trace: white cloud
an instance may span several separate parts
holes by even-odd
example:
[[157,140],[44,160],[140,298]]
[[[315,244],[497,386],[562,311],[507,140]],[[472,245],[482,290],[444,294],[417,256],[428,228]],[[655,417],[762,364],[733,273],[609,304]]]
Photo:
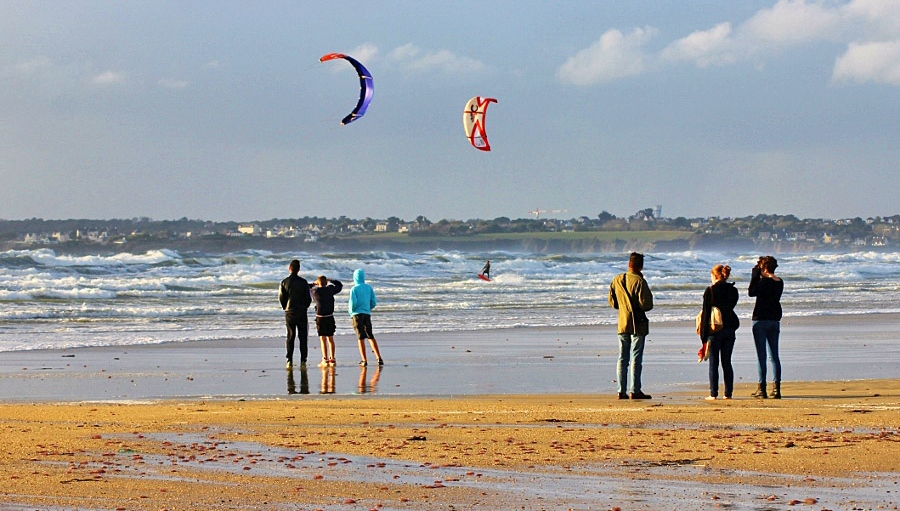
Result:
[[164,78],[157,81],[157,85],[163,88],[170,89],[182,89],[186,88],[189,84],[187,81],[167,78]]
[[851,43],[845,53],[837,58],[833,71],[832,80],[836,82],[849,82],[862,83],[869,82],[882,83],[900,86],[900,40],[887,42]]
[[349,54],[351,56],[365,65],[365,63],[374,60],[379,51],[376,45],[369,43],[365,43],[353,49]]
[[641,48],[659,32],[652,27],[636,28],[626,35],[614,29],[603,34],[598,41],[569,58],[558,70],[557,76],[561,81],[577,85],[589,85],[606,82],[616,79],[639,74],[645,70],[648,59]]
[[779,0],[772,8],[761,10],[742,25],[742,31],[749,41],[765,44],[788,44],[821,40],[837,35],[841,19],[837,9],[830,9],[818,3],[809,3],[804,0]]
[[[371,71],[371,67],[369,65],[376,57],[379,52],[378,47],[370,43],[365,43],[349,51],[350,52],[341,51],[329,52],[332,53],[340,53],[352,57],[358,61]],[[349,66],[330,66],[332,73],[343,73],[353,71],[353,68]]]
[[399,64],[409,71],[417,72],[440,71],[448,73],[481,71],[487,68],[484,63],[471,58],[459,56],[447,50],[431,51],[423,51],[419,48],[411,44],[407,44],[391,51],[388,55],[389,59]]
[[223,67],[224,65],[221,61],[217,60],[213,60],[208,62],[203,66],[206,69],[217,69]]
[[90,83],[103,86],[112,85],[116,84],[123,83],[125,78],[123,74],[117,72],[111,71],[107,71],[94,76]]
[[410,60],[416,58],[421,52],[420,48],[410,43],[394,49],[388,54],[388,58],[395,60]]
[[900,3],[896,0],[854,0],[841,9],[841,14],[849,20],[857,21],[863,24],[863,38],[882,39],[892,39],[900,36]]
[[662,51],[661,58],[668,61],[677,61],[681,60],[694,62],[701,67],[706,67],[713,64],[723,64],[735,62],[736,57],[732,50],[733,42],[730,38],[732,32],[731,23],[723,22],[706,31],[697,31],[671,44]]
[[53,65],[52,61],[47,56],[38,56],[29,60],[20,62],[15,67],[16,74],[23,76],[30,77],[43,70],[51,68]]
[[654,28],[636,29],[627,34],[613,29],[603,34],[599,41],[569,57],[557,72],[557,77],[563,82],[579,85],[592,85],[688,62],[700,67],[732,64],[752,60],[757,70],[764,70],[765,57],[789,47],[801,49],[796,51],[797,58],[803,58],[802,46],[825,42],[848,45],[846,52],[837,58],[832,77],[833,82],[875,82],[899,85],[897,76],[898,60],[896,49],[900,36],[900,0],[855,0],[842,4],[829,0],[778,0],[772,7],[760,10],[744,22],[724,21],[709,29],[696,31],[670,43],[657,54],[644,51],[645,43],[658,33]]

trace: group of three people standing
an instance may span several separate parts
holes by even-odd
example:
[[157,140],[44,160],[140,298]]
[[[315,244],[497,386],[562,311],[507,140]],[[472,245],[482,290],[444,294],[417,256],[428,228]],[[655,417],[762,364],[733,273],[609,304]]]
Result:
[[[619,399],[650,399],[651,396],[642,392],[641,383],[642,362],[645,338],[649,333],[649,321],[645,313],[653,308],[653,296],[643,275],[644,255],[636,252],[630,255],[627,272],[614,278],[610,286],[609,305],[618,310],[618,335],[620,347],[617,368],[617,390]],[[781,367],[778,346],[782,313],[780,300],[783,290],[783,281],[774,274],[778,261],[772,256],[760,257],[752,272],[747,294],[757,299],[752,316],[752,329],[757,357],[759,384],[752,397],[781,399]],[[732,399],[734,374],[731,362],[739,321],[734,309],[738,301],[738,292],[733,283],[727,282],[732,269],[726,265],[715,265],[711,271],[712,284],[704,291],[699,334],[702,342],[707,343],[710,394],[706,400],[718,400],[719,364],[723,365],[724,399]],[[721,311],[724,326],[713,333],[709,319],[714,305]],[[767,348],[772,360],[774,379],[771,395],[766,394]]]
[[[308,329],[307,311],[313,301],[315,302],[317,335],[319,335],[323,358],[320,366],[336,365],[334,338],[336,327],[334,317],[334,296],[342,291],[343,286],[340,281],[319,276],[314,286],[310,287],[309,283],[298,275],[300,266],[299,260],[295,259],[289,263],[290,275],[281,282],[279,290],[279,300],[284,311],[287,332],[286,343],[286,368],[292,370],[295,338],[299,347],[301,368],[305,367],[308,356],[308,347],[307,343]],[[358,340],[358,345],[361,359],[358,365],[367,366],[365,341],[368,341],[379,365],[384,363],[372,330],[371,311],[377,304],[374,291],[370,285],[365,282],[365,273],[361,268],[354,271],[354,285],[349,295],[348,309]]]

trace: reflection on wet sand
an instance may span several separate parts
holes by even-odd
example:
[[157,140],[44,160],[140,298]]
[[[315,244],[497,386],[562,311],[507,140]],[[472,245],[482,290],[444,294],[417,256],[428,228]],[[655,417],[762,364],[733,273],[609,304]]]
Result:
[[[371,375],[366,367],[359,367],[360,371],[357,385],[358,391],[361,394],[377,392],[377,386],[381,374],[382,366],[376,366]],[[298,394],[310,394],[308,371],[306,367],[302,367],[298,369],[300,376],[300,383],[298,388],[293,368],[287,371],[287,391],[289,395]],[[336,381],[337,371],[335,366],[327,365],[325,366],[320,366],[321,376],[320,394],[336,394]]]
[[358,385],[358,389],[360,394],[376,392],[382,366],[378,365],[375,369],[371,379],[368,383],[366,382],[367,374],[367,367],[361,365]]
[[[302,367],[299,369],[300,373],[300,383],[299,394],[309,394],[309,384],[308,373],[306,367]],[[295,381],[293,368],[287,371],[287,390],[288,394],[297,394],[298,392]]]
[[325,366],[321,367],[321,387],[320,394],[331,394],[335,393],[335,379],[336,371],[335,366],[331,365],[332,366]]

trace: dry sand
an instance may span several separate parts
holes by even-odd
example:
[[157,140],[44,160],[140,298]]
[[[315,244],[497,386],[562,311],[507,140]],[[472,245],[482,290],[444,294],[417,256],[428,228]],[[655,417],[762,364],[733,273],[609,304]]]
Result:
[[782,400],[753,400],[748,385],[738,385],[735,400],[707,402],[693,394],[674,394],[648,401],[619,401],[609,396],[559,395],[439,397],[320,396],[292,399],[0,404],[0,509],[106,510],[291,509],[897,509],[900,496],[900,380],[786,383]]

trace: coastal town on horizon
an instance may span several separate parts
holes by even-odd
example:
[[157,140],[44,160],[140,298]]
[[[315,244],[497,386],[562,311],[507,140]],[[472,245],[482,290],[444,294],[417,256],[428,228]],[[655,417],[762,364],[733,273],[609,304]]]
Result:
[[723,217],[665,218],[658,207],[643,209],[628,217],[618,217],[605,211],[592,218],[585,216],[564,219],[548,216],[557,210],[533,210],[530,218],[508,218],[432,221],[421,215],[410,221],[395,217],[383,219],[366,219],[308,217],[242,222],[219,222],[182,218],[178,220],[154,220],[148,217],[104,220],[71,219],[67,220],[0,220],[0,246],[6,249],[41,246],[80,245],[122,245],[153,241],[182,241],[244,238],[292,241],[305,244],[314,244],[331,240],[378,236],[408,237],[422,240],[437,237],[453,238],[551,234],[563,236],[569,233],[624,233],[644,233],[643,239],[653,239],[652,232],[668,234],[667,240],[692,238],[697,239],[761,243],[788,242],[835,248],[887,247],[900,245],[900,214],[881,217],[830,219],[800,219],[793,215],[760,215],[737,218]]

